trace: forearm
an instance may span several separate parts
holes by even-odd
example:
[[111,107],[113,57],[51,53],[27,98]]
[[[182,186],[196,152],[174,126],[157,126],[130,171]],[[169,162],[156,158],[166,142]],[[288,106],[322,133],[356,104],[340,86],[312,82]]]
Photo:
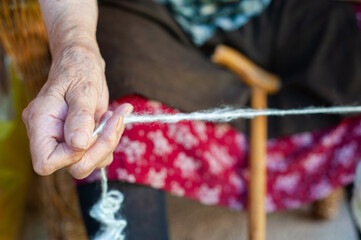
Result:
[[98,14],[97,0],[39,0],[40,5],[44,21],[48,35],[50,48],[53,58],[66,47],[76,44],[84,44],[89,47],[97,48],[96,39],[96,30]]

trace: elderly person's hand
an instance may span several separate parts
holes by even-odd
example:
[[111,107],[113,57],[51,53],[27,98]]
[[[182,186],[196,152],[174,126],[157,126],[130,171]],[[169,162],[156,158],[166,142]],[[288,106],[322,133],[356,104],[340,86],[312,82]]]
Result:
[[[83,178],[89,175],[93,170],[110,164],[112,160],[112,154],[124,130],[123,117],[132,111],[132,106],[126,103],[113,112],[107,112],[108,102],[108,90],[104,74],[105,65],[95,41],[96,13],[97,9],[95,1],[81,0],[74,1],[70,0],[54,1],[40,0],[45,23],[47,28],[52,56],[52,64],[48,79],[38,95],[23,112],[23,119],[26,125],[30,142],[30,148],[35,171],[41,175],[48,175],[61,168],[66,167],[75,178]],[[100,135],[93,139],[91,135],[102,117],[109,119]],[[81,17],[71,15],[74,10],[77,15],[86,14]]]

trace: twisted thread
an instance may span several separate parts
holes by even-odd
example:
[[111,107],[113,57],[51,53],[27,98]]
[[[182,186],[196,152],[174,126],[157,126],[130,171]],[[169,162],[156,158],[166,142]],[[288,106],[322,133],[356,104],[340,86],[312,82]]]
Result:
[[146,123],[155,122],[174,123],[185,120],[193,121],[196,120],[202,120],[210,122],[228,122],[240,118],[249,119],[253,118],[257,116],[276,116],[299,115],[322,114],[343,114],[361,112],[361,106],[344,106],[340,107],[319,107],[321,108],[310,107],[299,109],[290,109],[288,110],[274,109],[257,110],[253,109],[238,109],[230,107],[220,108],[215,109],[211,110],[201,111],[189,113],[165,114],[149,115],[139,115],[133,114],[125,118],[124,121],[125,124],[134,123]]

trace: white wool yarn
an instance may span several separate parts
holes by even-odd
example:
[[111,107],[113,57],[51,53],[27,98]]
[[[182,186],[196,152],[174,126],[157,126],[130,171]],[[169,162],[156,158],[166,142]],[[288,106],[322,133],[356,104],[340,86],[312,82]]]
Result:
[[257,110],[253,109],[238,109],[230,107],[219,108],[210,110],[187,113],[168,114],[148,115],[144,114],[140,115],[136,115],[134,114],[129,116],[124,119],[124,124],[131,123],[146,123],[155,122],[174,123],[185,120],[193,121],[194,120],[202,120],[210,122],[228,122],[237,119],[242,118],[249,119],[253,118],[257,116],[276,116],[299,115],[322,114],[345,114],[350,113],[361,112],[361,106],[343,106],[339,107],[310,107],[299,109],[288,109],[290,110],[272,109]]

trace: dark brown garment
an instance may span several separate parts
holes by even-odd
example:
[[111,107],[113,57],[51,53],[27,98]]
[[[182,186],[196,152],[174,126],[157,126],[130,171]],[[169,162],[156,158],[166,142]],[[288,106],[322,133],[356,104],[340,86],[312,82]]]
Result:
[[[97,38],[104,58],[107,64],[106,74],[110,90],[111,99],[116,99],[127,94],[138,93],[148,98],[158,100],[170,106],[185,111],[191,111],[229,105],[246,107],[249,99],[249,91],[234,74],[212,63],[207,56],[217,44],[222,43],[235,48],[243,53],[259,65],[281,77],[283,86],[278,94],[269,98],[269,107],[278,108],[289,108],[311,106],[325,106],[361,103],[361,38],[352,4],[326,0],[273,0],[269,8],[237,31],[227,32],[219,32],[201,48],[195,47],[177,24],[164,6],[150,0],[106,0],[101,3]],[[269,118],[269,132],[271,137],[325,127],[336,123],[341,116],[318,115],[297,117]],[[232,123],[240,130],[246,131],[242,120]]]

